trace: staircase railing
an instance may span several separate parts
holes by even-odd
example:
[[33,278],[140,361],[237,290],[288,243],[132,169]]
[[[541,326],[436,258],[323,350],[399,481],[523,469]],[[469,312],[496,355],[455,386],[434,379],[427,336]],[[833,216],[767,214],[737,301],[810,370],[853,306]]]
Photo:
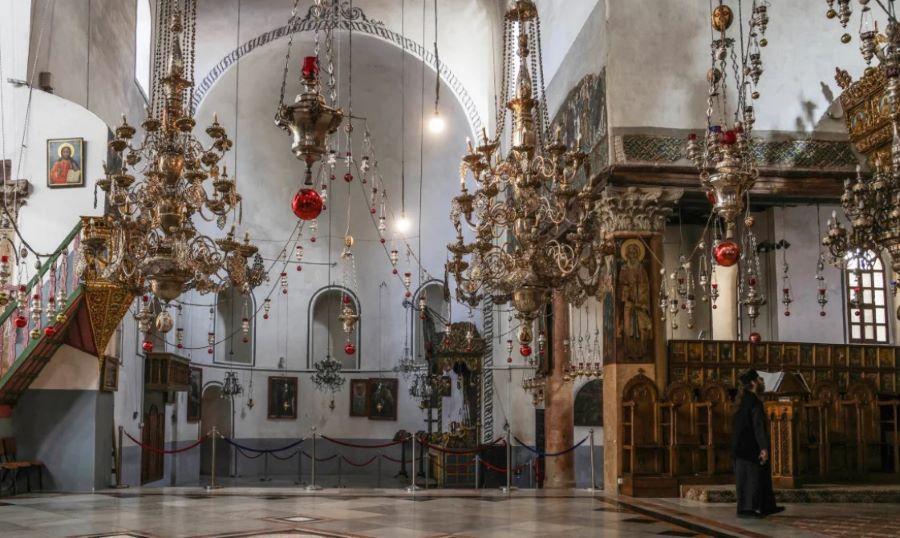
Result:
[[[31,351],[44,337],[53,336],[62,319],[56,316],[61,313],[65,316],[80,292],[80,279],[75,270],[75,261],[80,243],[81,221],[71,231],[62,241],[52,257],[44,260],[34,276],[24,285],[24,289],[15,284],[11,284],[8,290],[11,298],[0,316],[0,377],[0,384],[6,381],[5,376],[18,358]],[[54,305],[53,312],[48,312],[48,307]],[[40,305],[40,312],[35,311],[36,305]]]

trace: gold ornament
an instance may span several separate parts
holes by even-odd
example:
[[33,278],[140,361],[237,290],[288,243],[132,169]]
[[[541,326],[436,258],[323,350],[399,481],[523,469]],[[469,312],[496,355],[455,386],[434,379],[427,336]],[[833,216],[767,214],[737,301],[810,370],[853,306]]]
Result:
[[720,32],[723,32],[729,28],[733,21],[733,13],[730,7],[723,4],[718,6],[713,10],[712,19],[712,25],[714,29]]

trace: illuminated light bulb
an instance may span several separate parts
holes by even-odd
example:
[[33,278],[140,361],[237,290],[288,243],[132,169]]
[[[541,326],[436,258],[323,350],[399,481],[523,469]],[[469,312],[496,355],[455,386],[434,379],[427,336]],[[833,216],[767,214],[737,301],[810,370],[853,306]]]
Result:
[[437,110],[433,115],[432,115],[428,121],[428,125],[429,131],[433,134],[439,134],[443,132],[446,127],[446,123],[444,119]]
[[397,232],[402,233],[406,233],[411,229],[412,225],[411,220],[407,217],[405,213],[401,213],[400,217],[396,220],[395,224],[395,228]]

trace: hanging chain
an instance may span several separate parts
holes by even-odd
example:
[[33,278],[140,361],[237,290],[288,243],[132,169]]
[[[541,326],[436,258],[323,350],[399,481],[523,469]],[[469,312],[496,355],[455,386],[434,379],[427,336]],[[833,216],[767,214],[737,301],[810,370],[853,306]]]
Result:
[[[290,18],[287,27],[289,37],[283,72],[279,101],[276,110],[276,120],[281,110],[285,106],[284,100],[287,78],[289,70],[289,64],[294,36],[294,26],[296,19],[298,8],[299,0],[294,0]],[[318,55],[318,33],[316,33],[316,55]]]

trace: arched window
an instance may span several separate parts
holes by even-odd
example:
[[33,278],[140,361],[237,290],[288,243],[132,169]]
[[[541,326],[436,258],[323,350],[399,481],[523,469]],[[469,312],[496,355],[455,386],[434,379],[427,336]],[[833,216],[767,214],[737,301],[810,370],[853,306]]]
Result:
[[150,93],[151,75],[152,30],[152,17],[150,0],[136,0],[135,48],[134,73],[135,81],[145,98],[149,98]]
[[[215,333],[217,340],[224,340],[216,346],[213,358],[215,362],[251,365],[255,363],[255,302],[252,293],[246,295],[230,286],[218,294],[216,304],[216,329]],[[245,319],[249,329],[245,337],[243,330],[243,326]]]
[[[360,368],[360,360],[361,354],[359,338],[361,330],[361,310],[357,296],[350,290],[341,286],[328,286],[317,291],[310,300],[308,314],[309,323],[308,332],[308,346],[307,367],[312,368],[314,363],[324,358],[328,355],[340,361],[344,370],[355,370]],[[340,316],[345,300],[359,318],[353,330],[348,336],[344,331]],[[347,343],[353,344],[353,353],[347,353]]]
[[879,256],[871,251],[864,256],[849,253],[846,259],[845,300],[847,311],[849,343],[889,343],[887,282],[883,264]]
[[[425,341],[425,335],[427,329],[436,332],[442,332],[446,330],[442,323],[450,318],[448,310],[449,305],[444,296],[444,282],[439,280],[431,280],[421,285],[412,297],[414,309],[410,309],[412,328],[412,351],[414,359],[421,361],[426,358]],[[424,305],[426,309],[426,319],[422,319],[420,308],[420,301],[424,294]],[[426,329],[425,323],[433,324]]]

